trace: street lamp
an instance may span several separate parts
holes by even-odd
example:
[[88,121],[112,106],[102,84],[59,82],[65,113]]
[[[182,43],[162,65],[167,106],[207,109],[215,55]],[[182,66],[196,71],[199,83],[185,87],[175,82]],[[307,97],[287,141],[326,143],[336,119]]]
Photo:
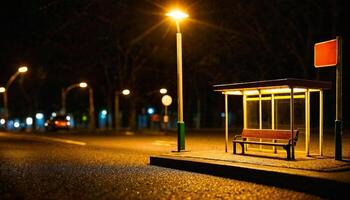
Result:
[[120,127],[120,120],[119,111],[120,113],[119,106],[119,95],[121,94],[125,96],[130,95],[130,93],[131,93],[129,89],[124,89],[121,91],[116,91],[115,94],[115,129],[118,131]]
[[8,110],[8,94],[7,96],[8,90],[9,88],[12,83],[17,77],[19,75],[24,73],[28,71],[28,68],[25,66],[20,66],[17,71],[11,76],[6,85],[6,86],[1,88],[0,91],[0,92],[4,93],[3,97],[4,103],[4,111],[5,123],[5,127],[7,127],[8,115],[9,117]]
[[178,98],[178,120],[177,124],[178,136],[178,151],[182,151],[185,150],[185,124],[183,118],[183,100],[182,69],[182,37],[180,27],[180,21],[188,17],[188,14],[185,13],[179,10],[174,10],[166,14],[168,16],[175,20],[177,29],[176,39],[177,45],[177,70]]
[[167,89],[166,88],[162,88],[159,90],[160,94],[166,94],[167,93]]
[[78,87],[82,88],[86,88],[88,86],[86,82],[83,82],[79,83],[73,84],[67,87],[68,88],[63,88],[61,92],[62,109],[61,112],[62,114],[66,114],[66,97],[68,92],[73,89]]
[[[81,87],[79,88],[84,88],[88,87],[88,84],[85,82],[81,82],[79,83],[73,84],[67,87],[68,88],[63,88],[61,94],[62,108],[61,112],[62,114],[66,114],[66,97],[68,92],[73,89],[76,88]],[[94,104],[93,95],[93,91],[92,87],[89,87],[89,119],[90,117],[89,124],[89,129],[91,130],[95,128],[95,123]]]

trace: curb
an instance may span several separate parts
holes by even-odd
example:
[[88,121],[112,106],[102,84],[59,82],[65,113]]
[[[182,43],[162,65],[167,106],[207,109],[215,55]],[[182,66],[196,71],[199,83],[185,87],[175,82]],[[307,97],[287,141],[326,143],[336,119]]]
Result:
[[308,193],[327,198],[338,199],[347,195],[350,187],[350,183],[334,180],[309,176],[305,175],[305,176],[296,174],[280,172],[271,170],[267,170],[249,167],[240,164],[236,166],[215,162],[205,162],[201,160],[175,157],[169,156],[150,156],[150,165],[158,166],[188,171],[228,178],[272,186]]

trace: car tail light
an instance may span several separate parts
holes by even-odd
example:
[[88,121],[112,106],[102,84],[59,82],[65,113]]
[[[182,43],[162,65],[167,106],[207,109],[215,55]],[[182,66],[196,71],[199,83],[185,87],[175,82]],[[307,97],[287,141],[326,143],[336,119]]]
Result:
[[63,121],[55,121],[55,125],[60,126],[67,126],[67,122]]

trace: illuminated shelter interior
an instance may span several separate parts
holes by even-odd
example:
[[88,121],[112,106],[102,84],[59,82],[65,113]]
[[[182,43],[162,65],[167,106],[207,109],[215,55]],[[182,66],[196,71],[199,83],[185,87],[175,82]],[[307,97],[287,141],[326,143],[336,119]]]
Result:
[[[309,157],[310,153],[310,93],[319,93],[319,156],[323,155],[322,144],[323,146],[323,91],[331,88],[331,83],[329,82],[289,78],[281,79],[261,81],[225,84],[214,85],[214,91],[221,92],[225,97],[225,150],[227,153],[229,126],[228,109],[228,95],[238,95],[243,97],[243,129],[269,129],[273,130],[277,129],[292,130],[298,128],[304,129],[305,137],[305,155]],[[295,120],[296,116],[302,119],[303,120]],[[296,128],[296,121],[300,124]]]

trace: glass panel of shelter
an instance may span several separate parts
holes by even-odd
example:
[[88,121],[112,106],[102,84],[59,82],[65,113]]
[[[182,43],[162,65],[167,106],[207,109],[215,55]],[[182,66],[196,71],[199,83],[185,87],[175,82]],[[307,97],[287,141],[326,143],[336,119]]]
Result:
[[[242,110],[246,110],[246,128],[253,129],[277,129],[290,130],[290,99],[291,97],[289,93],[285,93],[281,94],[267,94],[261,95],[261,99],[258,95],[247,95],[246,100],[246,107],[248,108]],[[294,94],[294,111],[295,129],[300,129],[299,136],[298,146],[304,146],[305,142],[302,136],[305,132],[305,95],[302,93]],[[276,152],[275,147],[256,145],[249,145],[249,149],[270,150]],[[261,112],[260,109],[260,100],[261,102]]]

